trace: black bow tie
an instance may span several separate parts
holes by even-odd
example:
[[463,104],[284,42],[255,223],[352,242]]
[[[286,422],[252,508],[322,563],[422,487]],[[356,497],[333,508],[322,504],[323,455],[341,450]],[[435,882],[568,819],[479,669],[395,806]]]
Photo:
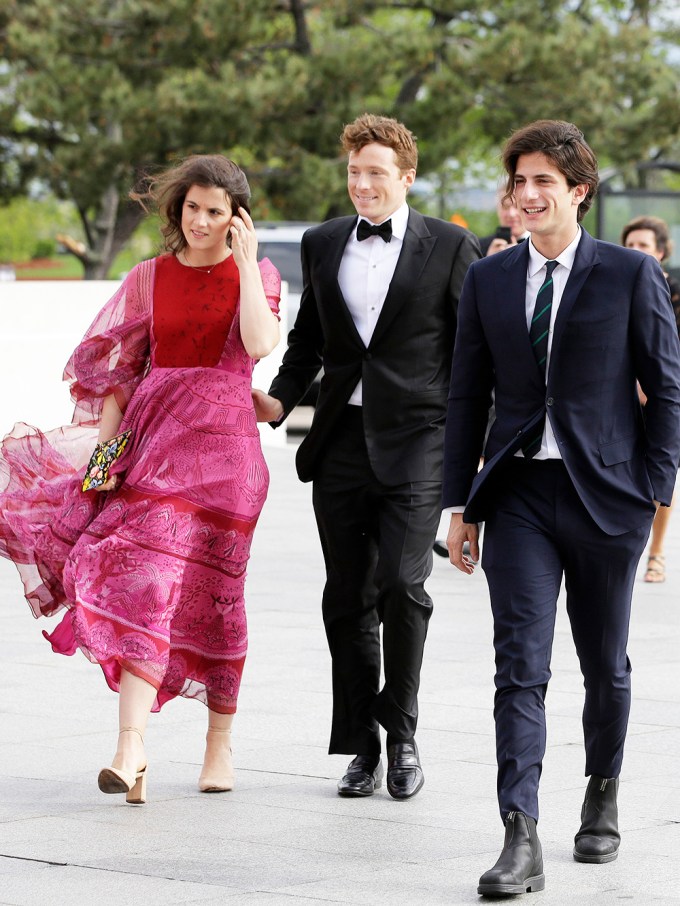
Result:
[[392,227],[391,220],[387,220],[379,225],[373,225],[365,220],[360,220],[357,229],[357,240],[360,242],[372,236],[379,236],[387,243],[391,242],[392,234]]

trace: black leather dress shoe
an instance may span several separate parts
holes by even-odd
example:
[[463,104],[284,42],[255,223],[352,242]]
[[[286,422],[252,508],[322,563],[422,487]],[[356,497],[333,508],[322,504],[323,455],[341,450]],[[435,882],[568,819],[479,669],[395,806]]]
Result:
[[494,867],[481,876],[477,891],[479,895],[496,896],[506,896],[543,890],[545,886],[541,846],[537,834],[535,820],[520,812],[510,812],[506,818],[504,847]]
[[575,838],[574,859],[579,862],[594,863],[605,863],[617,859],[620,842],[620,835],[618,829],[618,813],[617,802],[618,778],[604,778],[593,774],[589,779],[581,814],[581,826]]
[[384,773],[381,761],[379,756],[368,756],[358,755],[350,763],[345,774],[338,783],[338,794],[345,797],[365,797],[373,795],[374,791],[382,786]]
[[395,743],[389,746],[387,750],[388,765],[387,772],[387,788],[390,795],[396,799],[406,799],[415,795],[422,787],[424,783],[424,775],[421,767],[417,745],[415,741],[406,743]]

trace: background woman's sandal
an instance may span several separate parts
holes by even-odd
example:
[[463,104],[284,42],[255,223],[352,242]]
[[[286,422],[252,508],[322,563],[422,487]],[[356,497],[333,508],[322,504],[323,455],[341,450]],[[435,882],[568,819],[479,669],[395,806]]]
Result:
[[660,583],[664,582],[666,578],[665,573],[665,555],[649,555],[646,570],[644,577],[644,581],[648,583]]

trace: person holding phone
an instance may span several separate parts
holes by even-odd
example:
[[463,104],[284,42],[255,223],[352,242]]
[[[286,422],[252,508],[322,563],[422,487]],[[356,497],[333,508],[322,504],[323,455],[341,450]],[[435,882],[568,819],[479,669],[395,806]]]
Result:
[[484,257],[488,256],[525,240],[529,235],[523,225],[518,209],[511,199],[506,198],[504,187],[498,186],[496,209],[499,224],[493,234],[479,238],[480,248]]
[[507,248],[509,245],[514,244],[510,227],[506,226],[498,226],[494,235],[489,244],[486,252],[486,256],[494,254]]

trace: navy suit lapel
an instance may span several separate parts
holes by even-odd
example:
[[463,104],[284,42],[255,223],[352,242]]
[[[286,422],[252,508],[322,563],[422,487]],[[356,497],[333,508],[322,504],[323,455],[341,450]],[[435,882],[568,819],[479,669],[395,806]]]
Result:
[[431,235],[421,214],[410,208],[407,227],[398,261],[386,297],[370,342],[369,347],[375,344],[393,321],[404,304],[413,298],[422,273],[436,244],[436,237]]
[[503,255],[501,274],[496,276],[497,284],[494,288],[495,299],[507,309],[501,323],[508,343],[519,350],[524,357],[528,357],[536,370],[536,374],[541,375],[530,343],[526,309],[527,277],[529,261],[529,250],[528,243],[524,242],[514,247]]
[[597,243],[582,227],[582,236],[577,248],[573,266],[561,299],[555,321],[551,353],[551,362],[559,349],[559,345],[567,322],[581,290],[593,267],[599,265],[599,254],[597,248]]

